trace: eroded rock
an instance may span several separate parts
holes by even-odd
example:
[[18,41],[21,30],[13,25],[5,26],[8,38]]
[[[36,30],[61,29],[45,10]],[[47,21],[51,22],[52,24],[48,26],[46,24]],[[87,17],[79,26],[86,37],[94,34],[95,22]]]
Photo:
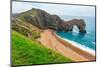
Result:
[[86,25],[83,19],[74,19],[67,21],[65,21],[58,16],[56,15],[52,15],[48,13],[43,10],[37,9],[32,8],[32,9],[23,13],[21,13],[18,15],[16,15],[17,18],[21,17],[21,18],[25,20],[23,21],[26,21],[32,24],[33,25],[34,25],[40,28],[41,29],[48,29],[48,28],[56,30],[68,31],[72,31],[73,30],[73,26],[76,25],[78,27],[79,31],[79,32],[86,33],[85,26],[86,28]]

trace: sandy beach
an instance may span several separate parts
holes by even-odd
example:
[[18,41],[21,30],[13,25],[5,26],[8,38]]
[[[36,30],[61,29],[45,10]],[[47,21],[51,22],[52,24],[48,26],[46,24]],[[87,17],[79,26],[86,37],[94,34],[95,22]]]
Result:
[[50,48],[59,53],[66,57],[67,57],[71,59],[76,62],[83,61],[94,61],[95,60],[95,56],[88,52],[80,49],[80,48],[74,46],[70,43],[59,38],[54,32],[55,31],[53,31],[49,29],[45,30],[41,33],[41,37],[37,40],[40,41],[45,47]]

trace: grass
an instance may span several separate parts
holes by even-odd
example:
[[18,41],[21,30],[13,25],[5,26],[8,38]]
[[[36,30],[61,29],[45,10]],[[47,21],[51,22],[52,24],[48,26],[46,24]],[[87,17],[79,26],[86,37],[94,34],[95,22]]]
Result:
[[[33,15],[33,17],[37,15],[37,10],[36,9],[32,9],[25,12],[20,13],[20,15],[17,16],[17,18],[21,19],[21,20],[26,21],[26,18],[28,20],[30,19],[31,21]],[[30,19],[31,18],[31,19]],[[32,22],[32,21],[31,22]]]
[[15,31],[13,31],[12,34],[12,64],[15,65],[23,65],[38,64],[42,64],[55,63],[70,62],[72,62],[72,60],[70,60],[70,59],[63,56],[55,52],[54,51],[43,46],[38,42],[35,40],[28,39],[28,38],[19,33]]

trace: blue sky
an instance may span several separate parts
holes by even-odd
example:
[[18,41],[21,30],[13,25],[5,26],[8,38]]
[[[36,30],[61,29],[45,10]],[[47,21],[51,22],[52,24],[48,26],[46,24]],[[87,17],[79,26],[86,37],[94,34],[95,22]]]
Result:
[[13,2],[12,5],[12,13],[18,13],[26,11],[32,8],[36,8],[44,10],[51,14],[63,15],[74,16],[95,16],[95,7],[85,6],[71,5],[65,5],[61,4],[63,5],[59,4],[51,4],[41,3],[37,3],[23,2]]

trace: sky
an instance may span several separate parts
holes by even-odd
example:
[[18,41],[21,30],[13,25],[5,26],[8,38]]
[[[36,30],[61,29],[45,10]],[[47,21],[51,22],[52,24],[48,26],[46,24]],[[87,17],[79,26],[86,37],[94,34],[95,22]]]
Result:
[[18,13],[23,12],[29,10],[33,8],[36,8],[44,10],[51,14],[62,15],[75,16],[95,16],[95,7],[91,6],[86,6],[72,5],[56,4],[41,3],[25,2],[17,2],[13,1],[12,4],[12,13]]

